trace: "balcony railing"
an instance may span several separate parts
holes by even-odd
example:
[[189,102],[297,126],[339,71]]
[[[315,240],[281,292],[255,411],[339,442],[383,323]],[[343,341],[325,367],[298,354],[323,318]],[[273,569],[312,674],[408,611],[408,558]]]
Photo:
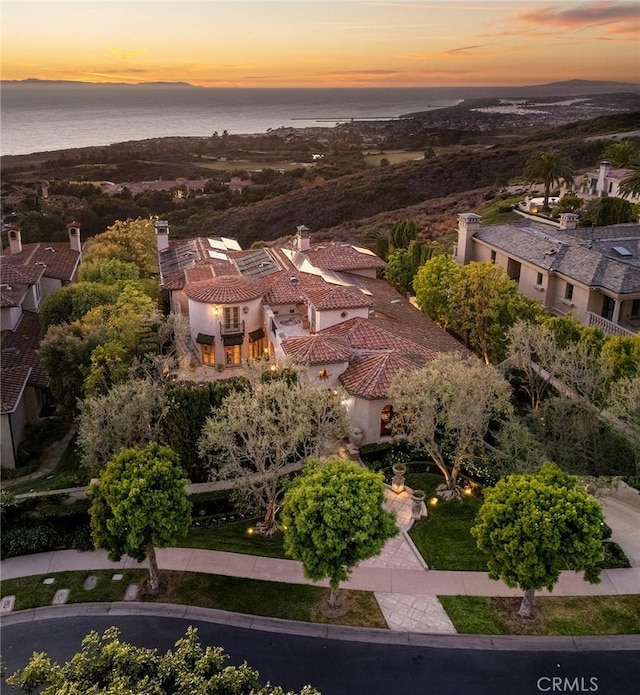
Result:
[[221,335],[245,333],[245,324],[244,319],[236,323],[230,323],[220,322],[220,331]]
[[636,335],[637,331],[635,331],[630,327],[625,327],[615,323],[605,318],[590,312],[588,312],[589,316],[589,327],[593,327],[601,329],[606,336],[632,336]]

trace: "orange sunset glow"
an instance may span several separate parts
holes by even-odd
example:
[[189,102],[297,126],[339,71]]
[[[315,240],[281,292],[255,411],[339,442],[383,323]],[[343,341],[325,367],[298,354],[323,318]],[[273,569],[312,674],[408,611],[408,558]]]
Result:
[[420,87],[536,84],[569,79],[612,80],[638,83],[640,79],[639,15],[637,2],[517,0],[451,0],[447,2],[371,1],[221,2],[184,0],[133,2],[32,2],[2,2],[2,80],[40,79],[115,82],[187,81],[194,85],[236,87]]

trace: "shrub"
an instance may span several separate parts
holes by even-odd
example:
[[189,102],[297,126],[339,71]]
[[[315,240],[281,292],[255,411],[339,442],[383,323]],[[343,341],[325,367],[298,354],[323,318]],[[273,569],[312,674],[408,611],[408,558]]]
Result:
[[235,513],[235,509],[230,498],[230,492],[225,490],[194,494],[189,497],[192,504],[192,515],[195,521],[201,518]]
[[605,555],[602,565],[602,569],[626,568],[630,568],[631,566],[628,558],[620,546],[613,541],[605,541],[604,544]]

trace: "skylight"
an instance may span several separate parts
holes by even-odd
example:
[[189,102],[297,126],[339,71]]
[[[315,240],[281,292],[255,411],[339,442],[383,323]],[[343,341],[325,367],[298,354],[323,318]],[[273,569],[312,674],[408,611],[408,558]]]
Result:
[[617,254],[623,257],[630,257],[634,254],[630,251],[625,247],[621,246],[614,246],[613,249]]

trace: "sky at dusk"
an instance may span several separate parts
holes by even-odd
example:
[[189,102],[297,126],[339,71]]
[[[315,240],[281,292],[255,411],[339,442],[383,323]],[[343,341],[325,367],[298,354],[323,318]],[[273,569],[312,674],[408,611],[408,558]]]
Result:
[[21,0],[17,2],[2,0],[2,80],[33,78],[107,82],[186,81],[196,85],[235,87],[409,87],[526,85],[571,79],[612,80],[640,83],[640,5],[638,1],[515,0],[382,1],[332,0],[263,1],[172,0],[69,2]]

